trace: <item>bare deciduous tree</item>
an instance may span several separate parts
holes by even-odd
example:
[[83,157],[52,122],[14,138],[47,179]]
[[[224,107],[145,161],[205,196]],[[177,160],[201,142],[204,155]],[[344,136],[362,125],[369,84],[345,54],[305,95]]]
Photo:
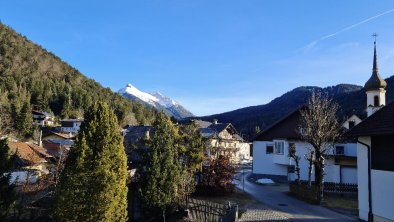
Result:
[[289,148],[289,157],[292,158],[295,162],[295,172],[297,176],[297,183],[300,183],[300,167],[299,165],[301,158],[298,154],[297,156],[296,147],[294,143],[290,143]]
[[320,191],[319,201],[323,201],[324,177],[324,161],[326,156],[332,148],[334,143],[340,138],[340,128],[336,117],[336,113],[339,106],[326,96],[322,96],[321,93],[313,93],[305,109],[301,109],[301,119],[300,126],[301,137],[313,147],[315,160],[314,162],[315,172],[315,182]]

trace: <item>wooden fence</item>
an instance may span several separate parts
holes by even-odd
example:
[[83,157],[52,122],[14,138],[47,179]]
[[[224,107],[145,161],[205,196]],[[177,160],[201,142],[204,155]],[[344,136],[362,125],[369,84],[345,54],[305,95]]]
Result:
[[216,222],[233,222],[237,220],[238,214],[238,205],[231,205],[230,203],[226,204],[213,203],[208,201],[191,198],[187,198],[185,203],[187,207],[188,213],[188,218],[193,221]]

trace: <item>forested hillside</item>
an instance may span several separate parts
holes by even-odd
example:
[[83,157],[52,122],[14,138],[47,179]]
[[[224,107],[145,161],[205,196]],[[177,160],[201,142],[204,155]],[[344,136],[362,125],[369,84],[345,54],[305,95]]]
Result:
[[116,93],[113,93],[109,88],[105,88],[95,81],[84,76],[77,70],[40,46],[35,44],[5,25],[0,23],[0,112],[2,113],[1,126],[4,130],[7,126],[15,127],[15,119],[19,119],[23,114],[23,107],[29,106],[44,111],[51,112],[61,118],[71,118],[82,117],[85,110],[93,103],[98,100],[107,102],[115,111],[121,125],[131,123],[138,123],[142,124],[151,123],[154,117],[154,111],[139,104],[124,98]]
[[[366,101],[366,95],[364,89],[360,86],[345,84],[340,84],[336,86],[323,88],[317,87],[305,86],[296,88],[288,92],[266,104],[262,105],[248,107],[224,113],[203,117],[199,117],[199,119],[208,120],[217,119],[221,122],[231,122],[246,139],[256,133],[256,128],[258,127],[257,131],[264,129],[287,114],[293,111],[305,103],[310,97],[313,91],[319,91],[332,98],[335,102],[339,104],[338,116],[341,122],[345,118],[355,114],[363,118],[365,117]],[[387,103],[394,101],[394,76],[386,79],[387,83],[386,91],[386,97]]]

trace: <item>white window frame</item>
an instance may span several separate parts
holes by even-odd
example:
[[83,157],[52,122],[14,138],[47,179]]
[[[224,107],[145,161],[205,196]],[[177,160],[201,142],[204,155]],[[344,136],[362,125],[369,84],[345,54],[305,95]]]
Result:
[[285,142],[283,141],[274,141],[274,154],[284,155],[284,148]]

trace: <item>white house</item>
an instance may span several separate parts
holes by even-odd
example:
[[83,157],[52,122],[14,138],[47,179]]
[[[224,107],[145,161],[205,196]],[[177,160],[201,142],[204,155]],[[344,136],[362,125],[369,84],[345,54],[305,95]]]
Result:
[[207,155],[209,156],[216,157],[220,155],[226,155],[230,156],[230,161],[233,163],[238,164],[252,161],[251,160],[250,149],[250,144],[243,139],[238,133],[234,126],[230,123],[218,123],[216,119],[212,122],[203,121],[199,120],[193,120],[199,127],[200,132],[203,137],[207,139],[208,151]]
[[78,132],[83,121],[83,119],[65,119],[61,120],[61,126],[60,130],[63,132],[73,133],[76,134]]
[[[297,179],[294,172],[295,163],[289,156],[289,146],[295,146],[297,155],[301,157],[300,164],[300,174],[301,180],[308,180],[308,175],[309,161],[305,158],[311,149],[311,145],[302,140],[300,134],[297,130],[301,118],[300,109],[289,114],[255,137],[253,143],[253,174],[261,174],[269,178],[284,181]],[[356,151],[356,143],[344,143],[342,144],[335,144],[325,162],[325,182],[346,183],[357,184]],[[354,116],[353,119],[347,120],[347,124],[355,118]],[[312,180],[315,178],[312,174]]]
[[364,86],[367,94],[367,110],[368,118],[348,132],[348,135],[357,137],[357,153],[358,175],[358,186],[359,218],[366,221],[383,222],[394,221],[394,104],[393,102],[385,106],[385,88],[387,84],[380,76],[378,72],[376,49],[376,44],[375,42],[374,53],[373,72],[371,77]]
[[38,111],[36,110],[32,110],[33,122],[34,125],[43,126],[53,126],[54,122],[54,118],[52,114],[45,112]]

